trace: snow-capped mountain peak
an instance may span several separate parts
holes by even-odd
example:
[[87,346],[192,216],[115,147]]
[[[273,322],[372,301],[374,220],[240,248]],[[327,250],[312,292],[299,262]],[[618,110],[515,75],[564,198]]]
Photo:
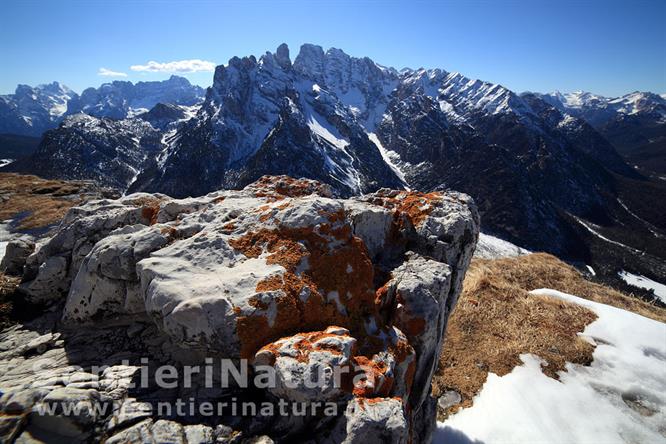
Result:
[[[293,60],[285,44],[261,56],[233,57],[224,65],[218,65],[200,108],[178,101],[191,85],[184,79],[172,78],[167,83],[153,82],[114,82],[83,92],[78,103],[84,112],[117,118],[113,120],[102,118],[75,126],[71,120],[51,133],[31,162],[15,165],[51,177],[75,172],[77,177],[102,178],[126,191],[154,191],[177,196],[200,195],[218,188],[240,188],[266,174],[285,174],[295,177],[307,177],[328,183],[339,195],[361,194],[383,188],[429,190],[453,187],[478,197],[488,226],[511,239],[515,229],[530,247],[554,251],[566,251],[568,228],[560,213],[585,214],[605,205],[601,190],[611,189],[604,167],[620,174],[634,174],[609,143],[568,104],[585,109],[589,104],[603,103],[605,112],[614,113],[611,101],[585,92],[518,95],[504,86],[440,69],[411,69],[399,71],[378,64],[366,57],[352,57],[340,49],[304,44]],[[124,165],[107,171],[90,164],[78,169],[65,163],[82,158],[92,140],[103,165]],[[147,98],[168,97],[158,106],[148,106]],[[624,101],[639,106],[643,99],[631,96]],[[127,116],[141,109],[148,111],[132,119]],[[112,138],[113,130],[124,136]]]
[[97,117],[108,117],[116,119],[123,119],[129,116],[133,116],[149,110],[158,103],[171,103],[177,105],[191,106],[199,102],[203,99],[204,92],[203,88],[191,84],[187,79],[177,76],[172,76],[168,79],[163,81],[151,81],[134,83],[127,81],[115,81],[103,84],[98,88],[89,88],[83,91],[81,95],[71,100],[68,105],[68,113],[84,112]]
[[617,98],[608,100],[608,104],[616,109],[618,113],[629,114],[635,114],[643,112],[654,112],[657,108],[666,106],[666,100],[659,95],[647,92],[641,92],[637,91]]
[[607,98],[587,92],[579,90],[571,93],[567,93],[559,96],[564,97],[564,102],[568,107],[575,108],[581,108],[587,106],[602,106],[609,101]]
[[98,117],[108,117],[119,119],[134,116],[147,111],[158,103],[172,103],[178,105],[191,106],[202,101],[204,94],[203,88],[193,85],[184,77],[173,76],[163,81],[133,83],[128,81],[117,81],[103,84],[98,88],[89,88],[79,95],[61,83],[54,82],[33,87],[28,85],[18,85],[14,94],[0,96],[0,133],[39,136],[45,131],[56,127],[66,116],[82,112]]
[[623,114],[634,114],[648,110],[652,110],[655,106],[666,105],[663,97],[653,93],[636,91],[619,97],[611,98],[598,95],[583,91],[577,91],[563,94],[557,91],[552,93],[542,95],[542,97],[548,99],[549,103],[557,104],[564,108],[569,110],[606,109]]
[[27,135],[37,135],[54,126],[67,111],[69,101],[78,96],[72,90],[58,82],[54,82],[47,84],[43,84],[33,87],[21,84],[16,87],[15,94],[0,96],[0,132]]

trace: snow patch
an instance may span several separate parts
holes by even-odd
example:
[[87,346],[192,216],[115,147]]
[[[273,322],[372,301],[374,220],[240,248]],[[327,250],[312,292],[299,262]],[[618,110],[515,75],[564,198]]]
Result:
[[575,216],[573,216],[575,220],[579,223],[591,233],[597,237],[605,241],[610,243],[632,251],[641,254],[642,252],[634,248],[619,242],[615,241],[604,236],[593,228],[592,225]]
[[617,274],[628,284],[637,287],[649,290],[653,290],[655,295],[663,302],[666,303],[666,285],[660,283],[650,279],[644,276],[640,275],[633,274],[623,270]]
[[398,177],[403,183],[408,191],[409,190],[408,183],[403,172],[398,165],[399,162],[401,162],[400,156],[397,152],[390,150],[385,149],[381,143],[381,142],[375,133],[367,133],[368,137],[377,147],[382,157],[389,167],[395,172]]
[[656,231],[656,227],[643,219],[628,208],[624,202],[618,198],[618,202],[623,208],[628,213],[633,217],[644,224],[649,231],[654,235],[659,238],[663,238],[665,237]]
[[569,114],[564,113],[563,119],[556,125],[560,128],[563,128],[578,124],[578,120],[576,118]]
[[340,150],[344,150],[349,144],[349,142],[343,138],[333,126],[328,125],[326,121],[322,119],[327,124],[323,124],[317,119],[313,113],[308,116],[307,124],[312,132]]
[[4,257],[6,248],[9,241],[13,239],[13,235],[9,231],[10,222],[0,223],[0,262]]
[[362,182],[358,170],[353,166],[354,158],[347,149],[350,143],[342,136],[334,125],[330,124],[327,119],[316,112],[309,103],[303,102],[306,119],[306,123],[312,134],[322,141],[328,146],[339,153],[332,152],[328,152],[327,146],[323,146],[322,153],[326,167],[331,173],[332,177],[347,186],[355,192],[361,193],[362,187]]
[[523,364],[501,378],[491,373],[472,407],[461,411],[439,425],[433,442],[440,443],[481,441],[487,444],[498,443],[613,443],[664,442],[663,425],[666,421],[666,324],[626,311],[549,289],[539,289],[530,293],[555,297],[587,307],[596,313],[599,318],[585,328],[583,336],[597,345],[593,355],[594,361],[589,367],[567,363],[567,372],[560,372],[560,382],[546,376],[541,371],[542,360],[532,355],[521,355]]
[[509,242],[493,236],[484,233],[480,233],[476,248],[474,255],[475,258],[488,259],[494,259],[519,256],[531,253],[532,252]]

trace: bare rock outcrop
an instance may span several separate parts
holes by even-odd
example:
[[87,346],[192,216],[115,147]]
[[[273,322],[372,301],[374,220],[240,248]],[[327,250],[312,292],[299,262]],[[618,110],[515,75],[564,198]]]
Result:
[[[207,356],[249,361],[255,374],[272,369],[276,377],[275,385],[259,391],[266,399],[309,402],[328,401],[343,407],[335,418],[316,416],[275,420],[268,426],[252,428],[254,435],[268,434],[277,441],[306,436],[316,442],[427,442],[435,420],[430,385],[444,338],[447,319],[455,304],[478,237],[479,218],[471,198],[454,192],[433,193],[381,190],[371,195],[337,200],[326,186],[312,180],[266,177],[240,191],[219,191],[200,198],[172,199],[162,195],[134,194],[120,199],[91,202],[70,211],[52,238],[39,244],[27,260],[21,290],[29,302],[62,307],[62,328],[83,329],[101,325],[128,326],[138,319],[152,323],[151,329],[168,345],[188,352],[178,358],[195,363]],[[132,437],[158,433],[153,422],[133,425],[134,431],[124,429],[119,440],[134,442]],[[324,381],[313,388],[308,383],[316,375]],[[140,343],[154,339],[139,335],[135,339]],[[58,391],[45,396],[66,396]]]
[[19,238],[8,242],[5,253],[0,264],[0,272],[10,275],[21,276],[23,273],[23,267],[29,255],[33,252],[35,247],[34,242],[28,239],[23,239]]

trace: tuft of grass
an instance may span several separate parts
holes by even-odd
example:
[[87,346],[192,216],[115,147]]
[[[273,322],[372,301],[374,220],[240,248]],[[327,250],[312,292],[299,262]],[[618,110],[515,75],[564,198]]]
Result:
[[0,272],[0,331],[13,324],[11,317],[12,309],[11,295],[14,293],[20,282],[20,277],[6,276],[4,273]]
[[437,372],[433,380],[433,395],[439,396],[448,390],[456,390],[461,396],[462,402],[439,414],[441,420],[460,409],[472,405],[474,397],[481,389],[490,371],[502,377],[521,363],[519,355],[532,352],[546,362],[542,369],[546,375],[558,379],[558,372],[565,371],[567,362],[588,365],[592,362],[594,347],[578,336],[597,316],[587,308],[558,299],[527,294],[531,290],[538,288],[550,288],[638,313],[656,320],[666,321],[666,310],[637,299],[630,298],[613,289],[587,281],[578,271],[551,255],[537,253],[519,257],[493,260],[474,259],[467,273],[463,291],[456,307],[450,318]]

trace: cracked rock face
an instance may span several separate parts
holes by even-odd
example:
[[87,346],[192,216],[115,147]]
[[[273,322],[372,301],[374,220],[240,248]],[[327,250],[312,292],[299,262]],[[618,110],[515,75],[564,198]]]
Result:
[[[275,368],[276,385],[265,390],[265,397],[293,401],[332,401],[344,407],[332,423],[308,418],[260,431],[279,440],[305,433],[318,442],[377,442],[402,442],[427,439],[435,421],[429,387],[438,360],[448,316],[454,306],[478,237],[479,218],[474,204],[467,196],[453,192],[429,193],[384,190],[351,199],[334,199],[326,186],[314,181],[281,177],[264,177],[241,191],[219,191],[200,198],[172,199],[162,195],[136,194],[116,200],[95,201],[70,211],[52,238],[38,245],[27,259],[21,290],[29,302],[63,306],[61,320],[66,328],[85,328],[106,323],[129,326],[137,317],[151,321],[152,327],[167,343],[192,352],[187,359],[208,356],[250,360],[256,373],[263,367]],[[133,423],[118,442],[140,441],[145,433],[168,433],[154,423]],[[332,374],[336,368],[348,368],[352,376],[335,385]],[[326,383],[313,389],[307,385],[308,377],[322,374]],[[85,393],[55,392],[46,396],[80,399]],[[188,429],[190,434],[211,434],[211,430]],[[132,341],[148,340],[141,334]]]

